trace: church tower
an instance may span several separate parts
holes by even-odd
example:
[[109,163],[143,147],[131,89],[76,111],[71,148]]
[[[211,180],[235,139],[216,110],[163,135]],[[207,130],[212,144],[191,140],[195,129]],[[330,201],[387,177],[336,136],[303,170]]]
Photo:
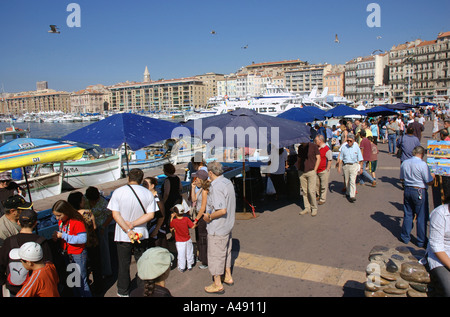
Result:
[[146,66],[144,74],[144,82],[149,82],[151,81],[150,77],[150,74],[148,70],[148,67]]

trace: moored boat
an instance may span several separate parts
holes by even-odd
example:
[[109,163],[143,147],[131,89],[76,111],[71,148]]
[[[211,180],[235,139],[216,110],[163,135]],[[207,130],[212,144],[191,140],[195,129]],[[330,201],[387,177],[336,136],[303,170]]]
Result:
[[87,155],[81,159],[76,161],[67,161],[64,163],[63,176],[63,188],[82,188],[115,181],[121,178],[122,157],[117,154],[112,154],[110,155],[103,155],[97,158],[92,158]]

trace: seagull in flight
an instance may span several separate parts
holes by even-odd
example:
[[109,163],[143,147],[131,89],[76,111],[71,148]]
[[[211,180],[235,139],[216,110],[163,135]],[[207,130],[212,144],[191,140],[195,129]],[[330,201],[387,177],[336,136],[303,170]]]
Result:
[[56,25],[50,25],[51,30],[47,31],[50,33],[59,34],[61,33],[57,30],[59,30]]
[[210,33],[213,35],[217,34],[216,33],[215,29],[214,31],[213,29]]
[[244,46],[243,45],[242,49],[247,49],[248,48],[248,44]]
[[377,36],[377,40],[382,38],[382,36]]
[[383,53],[383,51],[378,49],[378,50],[373,51],[371,55],[374,55],[378,52]]
[[338,36],[336,33],[335,38],[335,43],[340,43],[340,39],[339,41]]

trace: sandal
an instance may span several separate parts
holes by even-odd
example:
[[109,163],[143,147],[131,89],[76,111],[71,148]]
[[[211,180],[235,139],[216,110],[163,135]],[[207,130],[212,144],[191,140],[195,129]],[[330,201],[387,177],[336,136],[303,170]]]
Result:
[[233,280],[229,281],[231,282],[223,281],[223,284],[225,284],[229,286],[233,286],[234,285],[234,281]]
[[222,286],[221,290],[220,288],[219,290],[216,285],[214,283],[209,286],[205,287],[205,292],[213,294],[213,293],[216,294],[224,294],[225,292]]

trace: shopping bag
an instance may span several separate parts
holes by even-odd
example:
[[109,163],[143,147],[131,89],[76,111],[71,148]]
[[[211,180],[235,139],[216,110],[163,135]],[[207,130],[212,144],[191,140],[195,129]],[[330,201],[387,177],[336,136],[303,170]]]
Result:
[[272,181],[270,177],[268,177],[267,180],[266,195],[272,195],[276,194],[276,191]]

